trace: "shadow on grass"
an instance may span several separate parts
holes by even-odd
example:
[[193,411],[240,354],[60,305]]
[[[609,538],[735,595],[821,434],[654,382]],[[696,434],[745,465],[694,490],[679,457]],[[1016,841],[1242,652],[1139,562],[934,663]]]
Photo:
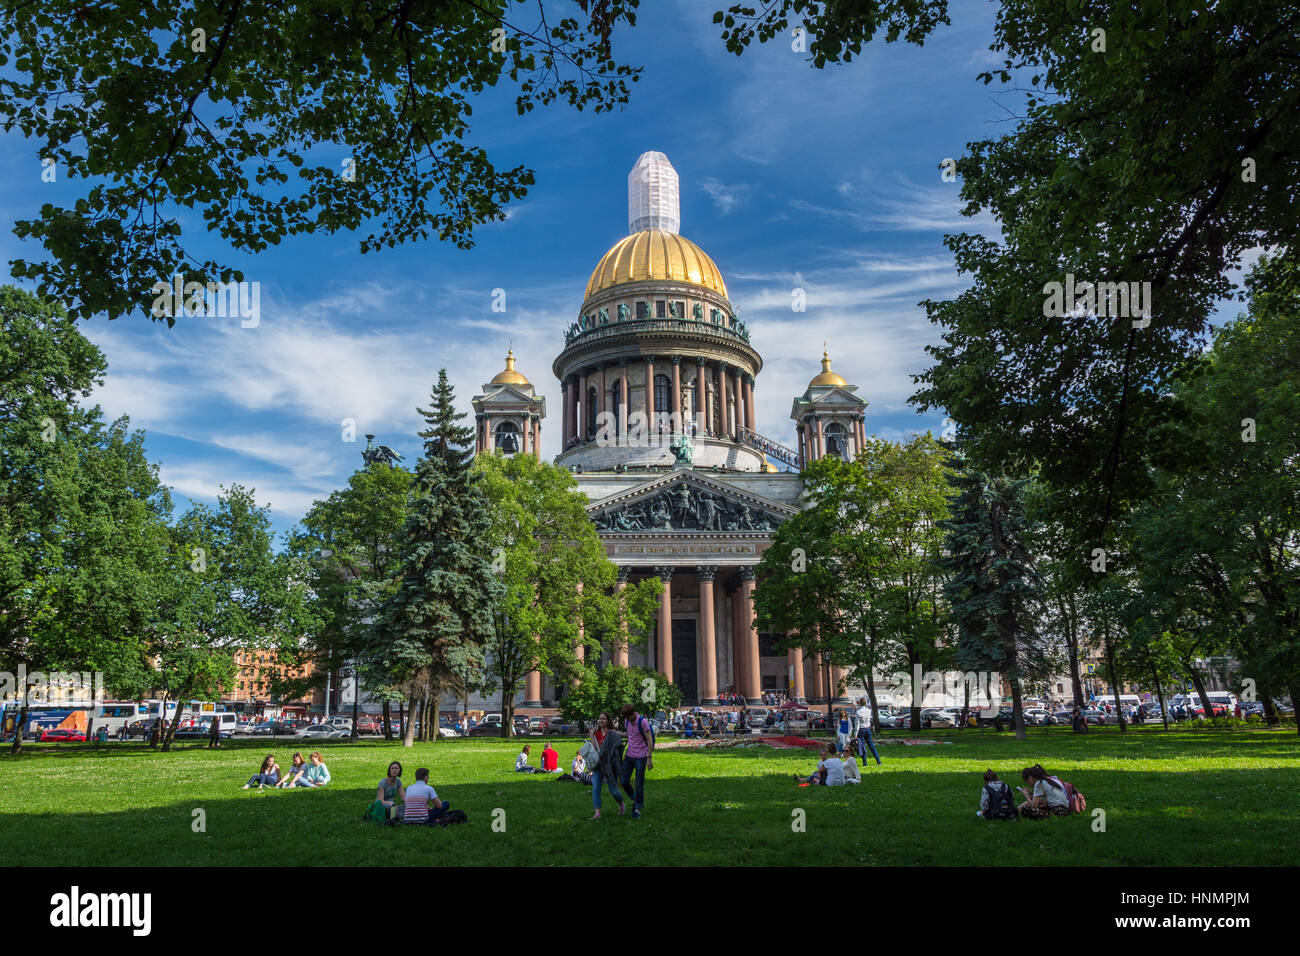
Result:
[[[118,774],[101,783],[90,766],[52,801],[51,781],[37,772],[0,790],[0,832],[9,865],[503,865],[594,864],[681,865],[1175,865],[1291,865],[1300,846],[1300,799],[1293,785],[1295,768],[1246,767],[1188,771],[1091,766],[1086,753],[1042,752],[1032,759],[1017,747],[917,747],[917,760],[890,759],[864,769],[862,785],[841,788],[797,787],[790,774],[811,772],[815,754],[765,748],[664,753],[647,779],[645,819],[621,818],[606,789],[604,819],[591,822],[591,788],[547,776],[516,774],[507,769],[513,745],[478,751],[440,744],[410,751],[377,742],[329,749],[336,781],[321,790],[242,792],[244,762],[176,760],[162,778],[151,760],[132,776]],[[1089,814],[1062,819],[993,823],[975,817],[981,782],[978,771],[944,768],[950,755],[967,764],[989,764],[1014,785],[1014,772],[1035,758],[1079,787],[1088,796]],[[384,827],[361,820],[386,758],[430,765],[438,793],[469,814],[469,824],[450,828]],[[12,810],[16,790],[33,803],[31,810]],[[205,828],[195,833],[196,810]]]

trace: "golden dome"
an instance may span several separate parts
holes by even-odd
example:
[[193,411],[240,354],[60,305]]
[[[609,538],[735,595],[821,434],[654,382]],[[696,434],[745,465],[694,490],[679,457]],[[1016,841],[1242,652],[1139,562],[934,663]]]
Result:
[[530,385],[529,380],[515,369],[515,360],[512,350],[509,350],[506,359],[506,368],[492,379],[490,384],[501,384]]
[[831,363],[828,352],[824,350],[822,362],[822,371],[810,381],[809,388],[816,386],[847,386],[847,382],[839,375],[831,371]]
[[726,297],[726,289],[720,270],[708,255],[691,241],[677,234],[658,230],[644,230],[625,237],[612,247],[602,258],[593,272],[586,288],[585,299],[621,284],[649,280],[684,281],[707,288]]

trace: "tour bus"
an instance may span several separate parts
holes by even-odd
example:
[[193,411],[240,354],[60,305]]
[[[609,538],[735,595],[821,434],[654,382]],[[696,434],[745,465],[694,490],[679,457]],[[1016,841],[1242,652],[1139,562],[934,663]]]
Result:
[[[30,739],[39,737],[42,732],[62,726],[75,727],[80,730],[87,730],[95,708],[53,704],[29,704],[22,732],[24,737]],[[0,740],[12,740],[17,722],[22,710],[21,702],[7,702],[0,713]]]

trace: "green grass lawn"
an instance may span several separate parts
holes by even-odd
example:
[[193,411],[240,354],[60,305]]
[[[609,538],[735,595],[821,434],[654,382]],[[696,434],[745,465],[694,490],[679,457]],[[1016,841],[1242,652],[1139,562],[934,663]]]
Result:
[[[1300,843],[1300,743],[1294,730],[1163,731],[1150,726],[1121,734],[1111,727],[1080,737],[1058,728],[1032,730],[1026,742],[989,731],[936,732],[926,737],[953,742],[938,746],[883,745],[884,765],[864,767],[861,787],[799,789],[790,775],[814,769],[815,753],[754,746],[726,751],[663,751],[648,776],[645,818],[618,817],[606,790],[606,817],[592,822],[590,787],[512,772],[515,742],[477,739],[418,745],[410,751],[381,741],[322,746],[333,783],[317,791],[241,791],[268,750],[287,766],[293,743],[236,740],[217,752],[190,743],[167,755],[133,743],[101,747],[28,745],[21,757],[0,756],[0,835],[6,865],[546,865],[551,864],[736,865],[1296,865]],[[1036,761],[1075,784],[1088,797],[1089,814],[1060,819],[993,823],[976,818],[982,771],[991,767],[1016,786],[1020,768]],[[470,815],[468,825],[449,828],[386,828],[361,820],[390,759],[403,761],[407,783],[418,765],[428,766],[437,792]],[[579,741],[556,742],[566,767]],[[206,832],[192,832],[194,809],[206,811]],[[805,810],[806,832],[793,831],[796,810]],[[1095,809],[1105,810],[1105,831],[1096,833]],[[491,826],[496,809],[504,810],[504,832]]]

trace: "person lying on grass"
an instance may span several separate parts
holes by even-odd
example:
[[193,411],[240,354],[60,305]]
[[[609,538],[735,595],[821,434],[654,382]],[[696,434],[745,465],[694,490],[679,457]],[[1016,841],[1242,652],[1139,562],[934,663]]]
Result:
[[1058,778],[1048,775],[1040,764],[1022,770],[1022,779],[1027,783],[1033,783],[1032,793],[1023,787],[1018,788],[1026,800],[1019,806],[1018,811],[1021,817],[1029,819],[1044,819],[1050,816],[1066,816],[1070,813],[1067,793],[1064,784]]
[[292,755],[291,766],[276,785],[277,788],[287,788],[296,786],[307,769],[307,764],[299,751]]
[[441,800],[434,789],[428,782],[429,769],[419,767],[415,773],[416,782],[405,788],[405,802],[398,810],[397,818],[407,824],[417,825],[432,824],[450,809],[449,804]]
[[296,783],[296,787],[320,787],[329,783],[330,777],[328,769],[324,763],[322,755],[319,751],[313,751],[310,755],[310,764],[301,775]]
[[845,786],[845,779],[844,762],[836,754],[834,741],[827,746],[814,774],[806,778],[794,775],[795,782],[803,784],[833,786]]
[[280,780],[280,770],[273,754],[268,754],[262,763],[257,773],[242,788],[247,789],[256,784],[259,790],[263,789],[267,786],[275,786]]

